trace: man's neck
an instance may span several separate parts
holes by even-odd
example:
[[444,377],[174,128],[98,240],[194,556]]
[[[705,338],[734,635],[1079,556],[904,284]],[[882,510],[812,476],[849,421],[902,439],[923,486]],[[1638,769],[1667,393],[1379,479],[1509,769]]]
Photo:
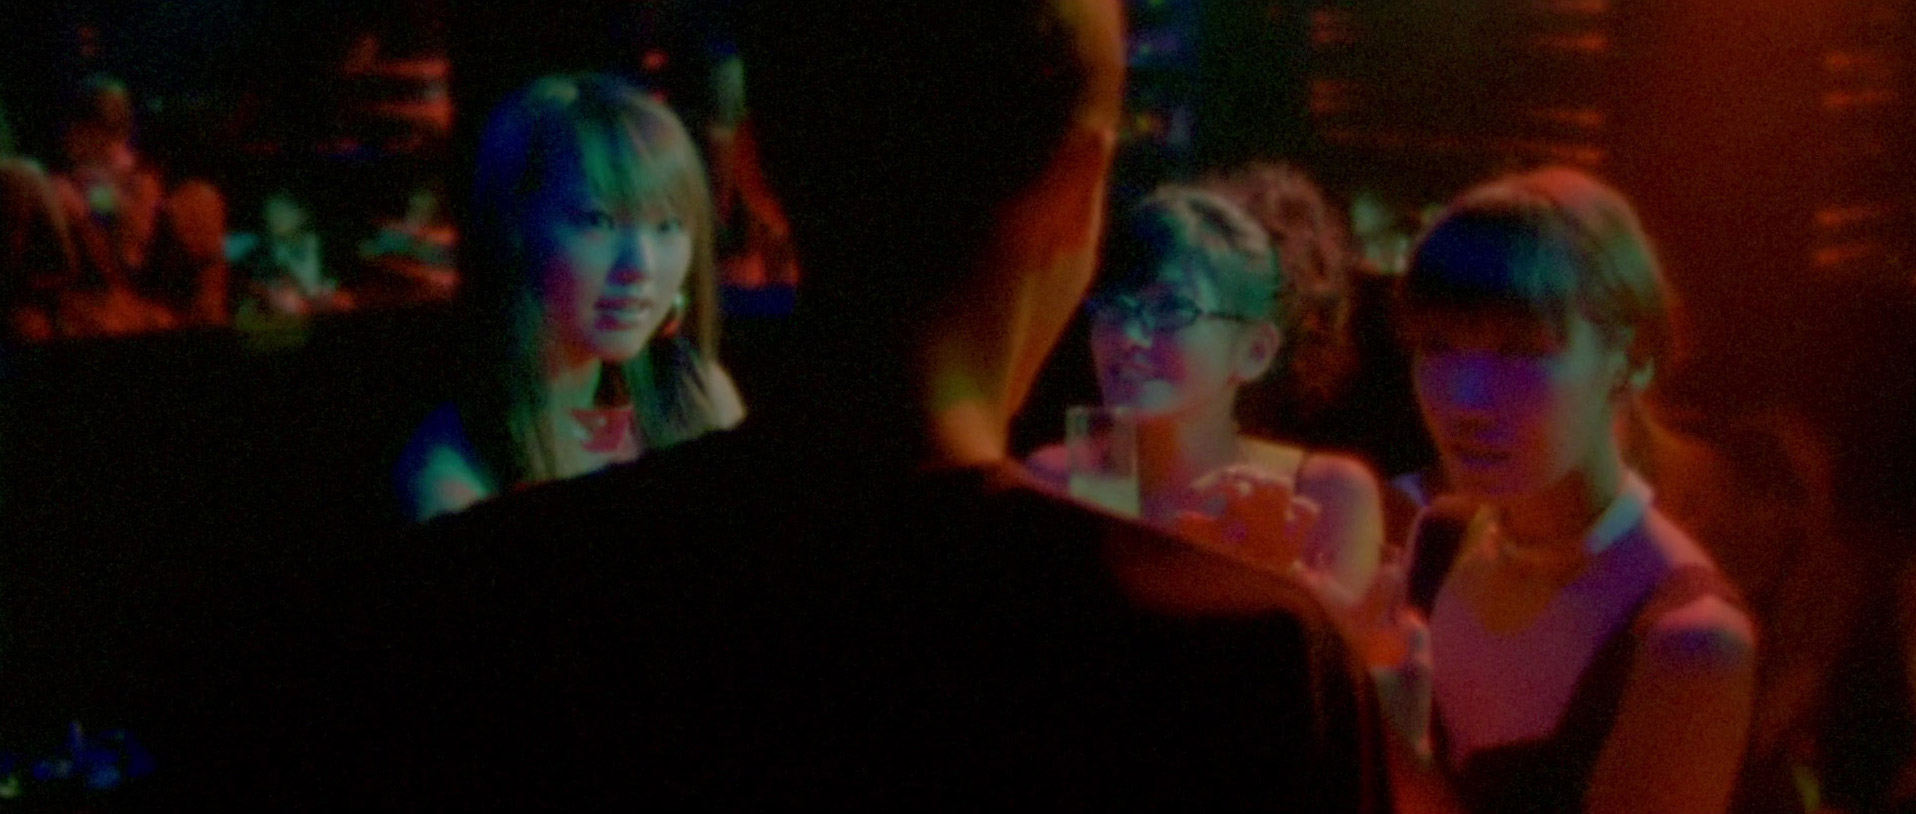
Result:
[[783,369],[766,406],[754,410],[762,416],[783,415],[813,444],[887,466],[942,468],[990,465],[1007,459],[1010,417],[1006,366],[997,348],[977,344],[975,337],[925,324],[915,331],[906,320],[886,325],[867,323],[853,327],[833,315],[803,314],[795,319],[792,346],[806,349],[803,359]]

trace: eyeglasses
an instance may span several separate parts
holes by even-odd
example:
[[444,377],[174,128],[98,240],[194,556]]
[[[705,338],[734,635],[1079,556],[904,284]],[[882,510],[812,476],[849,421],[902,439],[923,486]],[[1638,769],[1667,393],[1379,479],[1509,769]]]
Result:
[[1214,318],[1242,322],[1254,322],[1252,318],[1226,312],[1206,310],[1188,298],[1174,295],[1143,300],[1127,296],[1096,297],[1085,302],[1085,311],[1093,322],[1103,327],[1116,327],[1135,322],[1151,333],[1170,333],[1184,329],[1202,318]]

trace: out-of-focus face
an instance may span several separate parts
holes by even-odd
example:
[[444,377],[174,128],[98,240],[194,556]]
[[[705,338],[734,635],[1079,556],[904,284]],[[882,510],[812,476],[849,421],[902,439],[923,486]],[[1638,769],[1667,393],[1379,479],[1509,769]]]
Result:
[[1141,288],[1093,298],[1087,305],[1091,321],[1091,346],[1102,398],[1107,405],[1131,407],[1144,420],[1181,418],[1203,414],[1209,409],[1228,409],[1242,383],[1247,325],[1225,316],[1214,287],[1204,275],[1187,272],[1185,264],[1203,262],[1185,251],[1166,258],[1154,280]]
[[439,204],[437,195],[430,190],[420,189],[413,192],[408,198],[406,213],[406,221],[423,224],[430,222],[437,215]]
[[1442,317],[1412,338],[1415,384],[1425,423],[1438,447],[1450,482],[1461,492],[1485,499],[1505,499],[1544,490],[1591,461],[1610,441],[1613,398],[1624,367],[1622,353],[1607,346],[1598,330],[1584,317],[1572,315],[1561,339],[1544,325],[1514,318]]
[[270,236],[283,238],[296,235],[306,227],[308,215],[306,211],[295,199],[282,195],[276,195],[267,199],[263,206],[262,216]]
[[648,205],[635,212],[615,212],[592,192],[578,161],[554,161],[554,172],[532,196],[524,223],[527,257],[539,279],[545,330],[558,349],[569,357],[621,362],[635,357],[669,314],[691,267],[694,244],[686,219],[662,205]]

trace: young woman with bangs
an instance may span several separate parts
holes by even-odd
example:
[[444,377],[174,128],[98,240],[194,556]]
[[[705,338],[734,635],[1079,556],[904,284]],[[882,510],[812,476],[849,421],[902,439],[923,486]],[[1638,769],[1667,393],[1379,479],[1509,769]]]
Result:
[[[1427,509],[1414,534],[1406,604],[1428,621],[1428,670],[1379,684],[1409,749],[1399,751],[1400,789],[1411,795],[1450,796],[1468,812],[1723,812],[1729,804],[1744,749],[1754,686],[1754,631],[1737,595],[1702,548],[1658,510],[1650,486],[1626,465],[1617,417],[1647,384],[1667,336],[1666,296],[1653,253],[1627,200],[1579,170],[1546,169],[1486,183],[1455,200],[1415,248],[1401,295],[1417,393],[1453,493]],[[1420,744],[1423,722],[1402,719],[1426,691],[1430,739]]]
[[479,373],[461,399],[434,412],[409,442],[395,473],[403,509],[416,521],[459,510],[500,492],[591,472],[738,423],[744,411],[729,377],[716,363],[716,314],[711,203],[696,145],[671,111],[617,78],[590,75],[543,77],[496,109],[482,134],[469,219],[459,250],[464,300],[471,310]]

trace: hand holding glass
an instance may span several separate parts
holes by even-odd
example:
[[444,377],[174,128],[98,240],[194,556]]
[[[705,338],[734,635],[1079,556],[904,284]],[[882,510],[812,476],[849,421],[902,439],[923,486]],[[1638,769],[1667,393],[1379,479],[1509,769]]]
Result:
[[1125,517],[1136,518],[1140,517],[1140,503],[1135,416],[1128,407],[1075,406],[1068,409],[1066,415],[1066,444],[1069,467],[1068,491],[1071,495]]

